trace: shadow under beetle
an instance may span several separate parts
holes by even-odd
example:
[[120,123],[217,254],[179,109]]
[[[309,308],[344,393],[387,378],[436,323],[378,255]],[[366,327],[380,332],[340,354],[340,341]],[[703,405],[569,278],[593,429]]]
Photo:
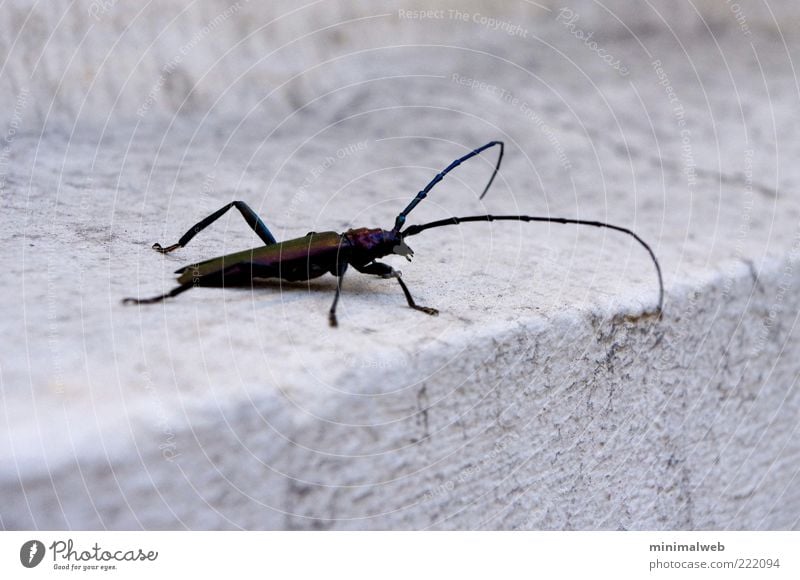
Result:
[[179,294],[195,286],[215,287],[252,285],[253,279],[277,278],[288,281],[305,281],[330,273],[337,277],[335,296],[329,312],[330,326],[337,326],[336,309],[341,291],[342,279],[349,266],[363,273],[397,280],[410,307],[430,315],[438,315],[437,309],[417,305],[398,271],[377,259],[393,254],[404,256],[410,261],[413,251],[405,244],[405,238],[433,228],[471,222],[513,221],[587,225],[615,230],[632,236],[647,250],[655,266],[659,284],[659,296],[656,314],[660,316],[663,306],[664,290],[660,266],[650,246],[632,231],[626,228],[597,221],[521,215],[484,215],[461,217],[453,217],[402,229],[408,215],[448,173],[464,162],[495,146],[499,147],[499,155],[493,172],[480,197],[484,197],[498,173],[503,156],[504,144],[500,141],[492,141],[454,161],[431,180],[397,217],[391,230],[376,228],[355,228],[342,233],[330,232],[311,232],[302,237],[278,243],[265,224],[246,203],[239,201],[229,203],[193,226],[176,244],[166,247],[156,243],[152,248],[162,253],[168,253],[184,246],[198,233],[210,225],[234,206],[241,213],[247,223],[264,242],[264,246],[227,255],[187,266],[177,270],[179,286],[165,294],[147,299],[125,298],[123,304],[151,304]]

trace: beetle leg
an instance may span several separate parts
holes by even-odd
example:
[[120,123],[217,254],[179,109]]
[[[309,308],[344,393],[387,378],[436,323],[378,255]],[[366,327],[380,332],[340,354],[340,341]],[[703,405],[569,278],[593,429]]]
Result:
[[184,246],[198,233],[210,225],[228,211],[231,207],[235,207],[241,214],[247,223],[266,245],[271,245],[277,242],[267,227],[255,212],[244,201],[234,201],[224,206],[215,212],[191,227],[177,243],[163,248],[158,242],[153,245],[153,249],[162,253],[168,253]]
[[331,327],[337,327],[338,323],[336,315],[336,309],[341,291],[342,280],[348,266],[348,265],[345,261],[340,267],[337,276],[337,285],[334,299],[329,312],[329,323]]
[[122,300],[122,304],[151,304],[159,302],[167,298],[173,297],[189,289],[195,285],[194,282],[188,282],[177,287],[165,294],[151,298],[146,299],[126,298]]
[[223,287],[227,284],[233,286],[242,286],[252,282],[251,269],[252,265],[245,262],[233,264],[222,270],[203,275],[197,274],[195,269],[192,277],[186,282],[177,287],[165,294],[147,299],[129,298],[122,299],[123,304],[153,304],[178,295],[193,287]]
[[375,275],[384,278],[395,278],[398,282],[407,300],[408,306],[414,309],[430,315],[438,315],[439,311],[433,308],[424,306],[417,305],[413,299],[408,288],[401,277],[401,272],[393,268],[387,264],[376,261],[364,266],[355,266],[358,271],[367,274]]

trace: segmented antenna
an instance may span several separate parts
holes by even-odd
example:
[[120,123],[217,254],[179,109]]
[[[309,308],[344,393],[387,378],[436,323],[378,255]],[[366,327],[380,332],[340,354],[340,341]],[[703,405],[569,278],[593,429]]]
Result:
[[658,261],[654,253],[648,244],[632,231],[623,227],[596,221],[563,218],[521,215],[482,215],[478,216],[453,217],[423,224],[410,226],[401,233],[401,237],[414,236],[426,230],[445,226],[471,222],[513,221],[530,222],[544,222],[551,223],[584,225],[610,229],[630,235],[647,250],[655,266],[659,284],[659,296],[657,314],[661,316],[664,300],[664,289],[661,269]]

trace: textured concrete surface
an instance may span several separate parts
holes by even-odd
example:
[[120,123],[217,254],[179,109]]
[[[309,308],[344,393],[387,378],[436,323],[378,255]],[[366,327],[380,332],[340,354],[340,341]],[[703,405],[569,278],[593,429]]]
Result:
[[[788,3],[740,3],[740,12],[699,4],[696,10],[655,1],[631,14],[623,4],[522,5],[502,14],[481,3],[459,3],[462,16],[400,15],[397,4],[260,8],[243,2],[135,7],[112,2],[72,4],[63,14],[18,1],[3,9],[3,152],[0,162],[3,226],[0,380],[0,525],[5,528],[552,529],[796,529],[800,526],[798,348],[800,213],[796,118],[800,92],[793,65],[796,10]],[[505,164],[489,196],[477,200],[495,157],[480,158],[454,172],[409,219],[413,224],[452,215],[523,213],[605,220],[635,229],[656,251],[664,271],[668,299],[662,321],[647,316],[658,300],[655,274],[644,250],[624,236],[596,229],[495,223],[445,228],[412,238],[415,261],[393,260],[419,302],[442,310],[437,319],[410,311],[395,282],[347,274],[337,330],[328,328],[326,315],[336,282],[328,277],[305,284],[264,283],[253,289],[195,289],[159,306],[122,307],[122,297],[156,295],[172,287],[177,266],[258,244],[238,214],[222,220],[178,253],[161,257],[150,245],[174,242],[195,221],[233,199],[246,200],[281,238],[364,225],[387,227],[416,191],[452,159],[493,138],[507,141]]]

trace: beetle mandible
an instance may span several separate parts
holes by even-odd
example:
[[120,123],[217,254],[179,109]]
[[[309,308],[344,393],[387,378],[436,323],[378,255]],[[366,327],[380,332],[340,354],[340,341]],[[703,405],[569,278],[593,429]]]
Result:
[[655,265],[659,286],[659,297],[655,315],[660,316],[663,307],[664,291],[660,265],[651,247],[632,231],[626,228],[598,221],[522,215],[483,215],[449,218],[403,228],[408,215],[448,173],[464,162],[495,146],[499,148],[499,155],[493,172],[479,199],[486,195],[499,170],[504,151],[504,142],[491,141],[454,161],[438,174],[419,192],[396,218],[392,229],[370,228],[351,229],[343,233],[329,232],[311,232],[299,238],[278,242],[257,214],[244,202],[236,201],[229,203],[190,228],[177,243],[163,248],[158,242],[152,248],[162,253],[168,253],[185,246],[198,233],[213,223],[232,207],[236,208],[265,245],[186,266],[176,271],[179,285],[168,293],[148,299],[125,298],[124,304],[151,304],[179,294],[195,286],[215,287],[251,285],[254,279],[276,278],[287,281],[305,281],[330,273],[337,277],[335,296],[329,312],[329,326],[337,326],[336,308],[340,296],[343,276],[350,265],[361,273],[396,279],[400,286],[410,307],[430,315],[438,315],[437,309],[416,304],[399,271],[377,260],[392,254],[405,256],[410,262],[413,252],[404,239],[429,229],[472,222],[513,221],[586,225],[614,230],[630,235],[646,249]]

